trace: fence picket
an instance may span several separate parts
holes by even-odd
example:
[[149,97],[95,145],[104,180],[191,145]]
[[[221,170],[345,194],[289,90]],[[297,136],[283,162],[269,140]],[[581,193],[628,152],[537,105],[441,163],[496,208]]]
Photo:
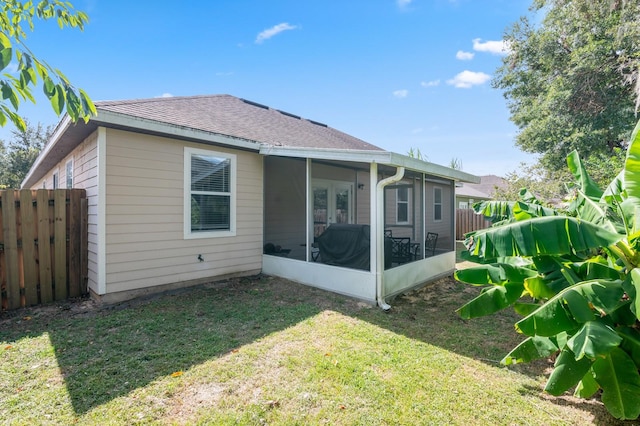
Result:
[[39,266],[40,288],[41,303],[49,303],[53,301],[51,255],[50,233],[49,200],[49,190],[39,189],[36,196],[37,204],[38,230],[38,248]]
[[66,271],[67,267],[66,244],[66,190],[58,190],[54,192],[54,277],[55,299],[59,301],[68,298],[67,285],[67,276]]
[[7,295],[8,305],[8,309],[15,309],[21,306],[20,300],[19,267],[17,236],[17,222],[15,200],[15,193],[13,190],[3,191],[2,205],[3,217],[3,237],[5,261],[6,277],[5,290]]
[[68,245],[68,267],[69,297],[78,297],[81,293],[81,241],[80,230],[81,222],[80,218],[81,214],[80,195],[78,192],[70,192],[69,197],[69,201],[67,213],[69,234]]
[[20,192],[20,210],[22,222],[21,227],[23,260],[24,282],[25,300],[27,306],[38,304],[38,273],[35,242],[36,238],[36,226],[34,218],[33,199],[31,190],[24,190]]

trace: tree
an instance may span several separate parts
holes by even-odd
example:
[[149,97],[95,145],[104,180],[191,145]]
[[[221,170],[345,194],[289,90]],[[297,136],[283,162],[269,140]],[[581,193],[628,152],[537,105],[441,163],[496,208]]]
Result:
[[52,130],[51,126],[44,128],[40,122],[34,127],[25,119],[25,130],[12,130],[12,141],[6,146],[4,142],[0,140],[0,188],[18,188],[48,140],[51,134]]
[[[25,43],[26,37],[25,26],[33,32],[36,20],[56,20],[61,29],[67,27],[83,29],[88,20],[87,15],[79,11],[75,11],[70,3],[58,0],[21,1],[11,0],[0,0],[0,69],[5,71],[0,80],[0,125],[4,126],[9,119],[19,130],[26,130],[25,122],[17,113],[20,103],[25,100],[35,103],[33,91],[41,82],[45,94],[49,100],[54,111],[59,115],[65,111],[73,121],[80,119],[87,121],[96,111],[95,107],[88,95],[82,90],[73,86],[62,72],[36,57]],[[17,63],[17,73],[7,73],[7,69],[14,59]]]
[[[506,174],[505,179],[507,186],[496,188],[495,199],[516,201],[522,188],[526,188],[540,200],[544,200],[558,207],[566,197],[571,195],[572,187],[565,184],[571,177],[570,171],[564,168],[560,169],[545,167],[540,161],[530,165],[522,163],[519,169]],[[625,157],[625,151],[616,147],[610,154],[597,153],[581,159],[586,168],[592,171],[591,177],[599,186],[604,187],[614,179],[619,170],[623,168]]]
[[544,166],[553,169],[560,169],[565,158],[574,148],[587,157],[594,154],[610,155],[615,148],[625,148],[635,120],[635,114],[640,104],[640,82],[638,75],[640,64],[640,2],[617,0],[598,1],[582,0],[533,0],[532,12],[545,15],[538,25],[534,17],[524,17],[507,30],[505,37],[510,49],[493,81],[493,86],[503,90],[511,115],[511,120],[521,129],[516,138],[516,144],[525,151],[542,154],[541,161]]
[[640,121],[632,134],[623,169],[603,192],[589,175],[577,152],[572,152],[566,160],[575,179],[573,199],[565,214],[544,206],[529,192],[523,191],[518,202],[487,202],[473,207],[479,212],[497,222],[493,227],[469,234],[465,242],[469,250],[464,256],[483,265],[455,272],[456,280],[485,287],[480,295],[458,310],[463,319],[488,315],[510,306],[524,317],[516,323],[516,330],[528,337],[503,358],[502,363],[507,365],[557,354],[554,367],[544,390],[556,396],[574,388],[577,396],[588,398],[601,391],[600,397],[606,408],[615,418],[636,419],[640,417],[640,213]]

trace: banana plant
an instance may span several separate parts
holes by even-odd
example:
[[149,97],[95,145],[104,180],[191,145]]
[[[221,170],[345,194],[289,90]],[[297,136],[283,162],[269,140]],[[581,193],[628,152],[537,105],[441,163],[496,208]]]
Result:
[[462,256],[479,264],[475,267],[457,271],[454,277],[459,281],[484,288],[478,296],[457,310],[459,315],[466,319],[492,314],[510,306],[523,317],[514,326],[526,338],[502,359],[502,363],[506,365],[557,355],[545,388],[551,395],[560,395],[572,389],[577,397],[590,397],[601,391],[600,398],[610,414],[619,419],[636,419],[640,417],[640,121],[635,128],[630,139],[624,169],[604,191],[590,178],[577,152],[571,153],[566,162],[576,181],[572,184],[573,200],[564,211],[545,207],[527,191],[521,191],[519,202],[488,201],[474,205],[476,212],[489,218],[495,223],[491,228],[466,234],[465,244],[468,249]]

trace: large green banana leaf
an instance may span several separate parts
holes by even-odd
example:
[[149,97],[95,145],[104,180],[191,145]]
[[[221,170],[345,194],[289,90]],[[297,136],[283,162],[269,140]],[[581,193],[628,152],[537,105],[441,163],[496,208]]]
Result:
[[567,163],[570,170],[574,176],[577,184],[583,194],[591,200],[597,202],[601,199],[603,192],[600,188],[591,178],[587,172],[580,159],[578,152],[575,150],[567,156]]
[[592,370],[596,380],[601,387],[603,391],[601,398],[607,409],[613,416],[619,419],[625,419],[634,420],[640,416],[640,375],[637,367],[629,355],[623,350],[615,347],[606,357],[597,359],[592,366]]
[[475,318],[492,314],[511,305],[520,298],[524,290],[523,283],[507,283],[503,285],[496,285],[483,289],[479,296],[470,301],[456,311],[463,319],[468,319]]
[[589,370],[578,384],[576,387],[574,394],[575,396],[583,398],[591,398],[600,388],[599,384],[595,380],[595,379],[591,370]]
[[494,223],[506,221],[509,222],[526,220],[537,217],[553,216],[557,216],[558,212],[551,208],[543,206],[539,203],[520,201],[496,201],[488,200],[476,203],[473,207],[477,214],[481,214]]
[[640,296],[640,275],[640,268],[635,268],[630,271],[627,281],[624,284],[624,289],[627,293],[629,297],[632,302],[630,309],[635,314],[637,319],[640,320]]
[[603,316],[618,309],[622,303],[623,290],[621,281],[594,280],[580,283],[563,290],[531,314],[516,323],[516,328],[526,335],[531,336],[537,335],[550,337],[564,331],[578,330],[582,323],[593,320],[596,315]]
[[477,285],[503,285],[510,282],[524,283],[526,279],[537,275],[537,271],[530,268],[501,263],[496,263],[459,270],[457,270],[454,275],[457,280],[468,284]]
[[622,239],[621,235],[587,222],[575,218],[560,216],[552,216],[533,219],[478,231],[473,236],[468,247],[471,256],[482,258],[486,261],[500,257],[517,256],[529,256],[574,254],[611,245]]
[[553,338],[537,336],[533,336],[528,338],[522,342],[501,360],[501,364],[506,365],[514,364],[524,362],[529,362],[533,360],[543,358],[551,355],[560,349]]
[[624,339],[620,345],[620,347],[623,349],[631,356],[633,360],[636,365],[636,367],[640,369],[640,331],[634,328],[630,327],[619,327],[617,330],[618,334]]
[[632,132],[625,162],[624,171],[624,185],[628,199],[632,200],[633,204],[636,206],[640,206],[640,121],[639,121]]
[[599,357],[603,357],[609,353],[613,348],[618,346],[623,340],[612,328],[599,321],[587,321],[582,328],[567,341],[567,347],[572,350],[578,360],[585,356],[592,359]]
[[582,358],[577,361],[573,352],[567,348],[563,348],[558,357],[554,365],[554,369],[549,378],[544,390],[551,394],[557,396],[562,394],[582,380],[593,364],[593,360],[586,358]]
[[488,200],[484,201],[478,202],[473,205],[473,209],[477,214],[481,214],[489,220],[495,223],[496,222],[504,220],[512,216],[513,208],[515,202],[511,201],[492,201]]
[[616,203],[620,203],[626,196],[626,192],[624,189],[624,170],[621,170],[617,176],[611,181],[609,185],[605,190],[601,199],[601,202],[605,203],[612,206]]

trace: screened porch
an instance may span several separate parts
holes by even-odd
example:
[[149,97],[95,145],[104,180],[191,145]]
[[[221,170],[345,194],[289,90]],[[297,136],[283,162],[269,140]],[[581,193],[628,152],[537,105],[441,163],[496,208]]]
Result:
[[[409,159],[398,165],[361,161],[344,161],[322,158],[303,158],[279,156],[266,156],[264,162],[265,178],[264,273],[287,277],[300,282],[379,303],[381,297],[388,297],[451,272],[455,266],[454,211],[454,179],[423,172],[431,164],[397,155],[395,159]],[[340,249],[351,244],[355,246],[344,255],[350,258],[357,254],[358,262],[340,262]],[[336,234],[334,243],[326,243],[328,234]],[[438,172],[451,170],[436,165]]]

